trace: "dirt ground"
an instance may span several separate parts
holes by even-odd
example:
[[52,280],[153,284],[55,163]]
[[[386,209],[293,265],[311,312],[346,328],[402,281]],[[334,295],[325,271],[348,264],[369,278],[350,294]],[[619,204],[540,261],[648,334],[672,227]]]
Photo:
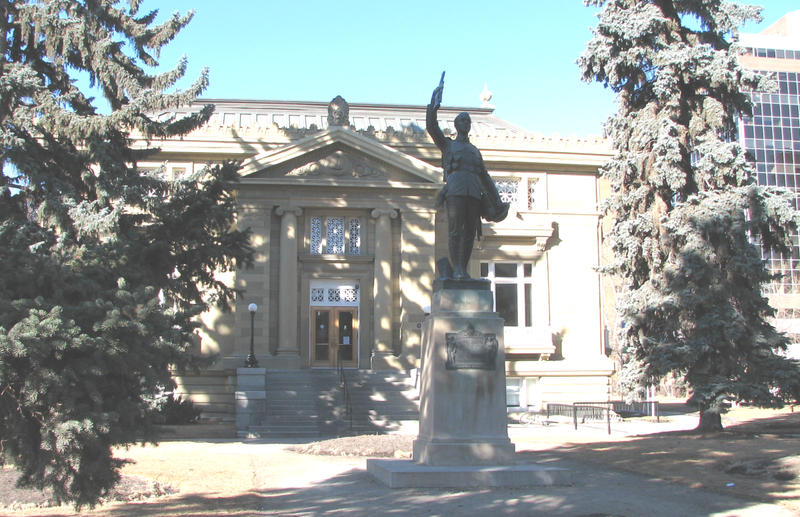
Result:
[[[305,486],[326,479],[323,474],[331,469],[364,469],[364,457],[409,458],[413,436],[392,435],[351,437],[306,444],[252,444],[253,455],[234,452],[237,443],[234,426],[223,424],[199,424],[173,428],[158,447],[135,447],[118,451],[118,455],[136,461],[123,469],[123,482],[108,503],[86,513],[95,517],[144,515],[140,510],[150,508],[146,515],[251,515],[265,487]],[[703,436],[685,431],[632,436],[573,433],[571,424],[532,430],[529,434],[513,436],[519,459],[538,462],[564,461],[620,471],[706,492],[722,494],[744,500],[776,504],[800,516],[800,412],[738,408],[725,417],[726,431]],[[4,468],[0,473],[0,514],[23,515],[74,515],[72,508],[46,508],[53,504],[47,494],[13,488],[14,472]],[[291,479],[285,477],[280,465],[290,465],[304,474]],[[260,463],[258,451],[269,452],[269,462]]]

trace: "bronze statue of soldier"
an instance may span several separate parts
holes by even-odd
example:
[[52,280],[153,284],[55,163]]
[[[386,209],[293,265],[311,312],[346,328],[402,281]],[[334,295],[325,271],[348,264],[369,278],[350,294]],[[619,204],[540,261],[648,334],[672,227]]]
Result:
[[455,126],[457,133],[456,139],[446,138],[438,126],[437,113],[441,105],[444,80],[444,72],[439,85],[433,92],[431,102],[427,107],[426,126],[428,132],[442,154],[442,164],[445,186],[441,191],[437,199],[436,206],[446,206],[448,218],[448,240],[450,259],[452,263],[454,280],[466,280],[470,278],[467,267],[472,253],[475,238],[480,235],[481,218],[493,222],[500,222],[506,218],[510,205],[501,201],[495,184],[489,175],[479,150],[469,142],[468,136],[471,126],[471,118],[467,112],[463,112],[455,118]]

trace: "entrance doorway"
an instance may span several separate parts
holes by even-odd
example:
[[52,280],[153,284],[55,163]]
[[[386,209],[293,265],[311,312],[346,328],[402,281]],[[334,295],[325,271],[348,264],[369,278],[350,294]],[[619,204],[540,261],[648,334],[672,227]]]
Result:
[[346,307],[311,307],[311,319],[313,327],[311,357],[313,367],[335,367],[341,362],[342,367],[357,367],[358,321],[358,308]]
[[359,356],[359,286],[357,282],[349,281],[312,281],[310,292],[310,359],[311,367],[320,368],[331,368],[340,365],[346,368],[357,368]]

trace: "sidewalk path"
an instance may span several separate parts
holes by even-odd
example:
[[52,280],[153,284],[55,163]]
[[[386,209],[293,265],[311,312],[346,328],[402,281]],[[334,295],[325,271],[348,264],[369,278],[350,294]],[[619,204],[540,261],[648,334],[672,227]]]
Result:
[[[730,494],[705,491],[584,461],[560,447],[544,448],[542,443],[576,439],[584,444],[606,444],[607,427],[601,423],[581,424],[576,431],[571,423],[559,423],[549,426],[510,426],[509,433],[523,459],[571,470],[574,486],[546,487],[459,489],[391,489],[366,472],[366,458],[319,456],[297,453],[290,448],[298,442],[292,439],[277,443],[260,440],[217,439],[165,442],[158,447],[132,448],[127,453],[139,463],[129,466],[129,474],[155,479],[180,489],[178,494],[139,504],[112,504],[87,513],[88,516],[109,517],[203,516],[210,515],[309,517],[442,516],[473,517],[515,516],[546,517],[792,517],[794,513],[777,505],[735,499],[737,486],[730,487]],[[670,416],[669,421],[659,424],[643,421],[612,423],[612,434],[619,438],[626,434],[643,434],[693,428],[696,424],[696,416]],[[45,509],[10,513],[14,515],[75,515],[68,509]]]
[[[390,489],[365,471],[365,460],[361,458],[326,458],[323,463],[318,457],[298,455],[277,444],[232,444],[217,446],[215,452],[222,454],[253,454],[261,457],[270,468],[252,474],[259,476],[260,496],[256,515],[373,517],[377,514],[405,516],[441,516],[478,517],[505,515],[583,517],[702,517],[788,517],[794,514],[776,505],[751,503],[726,496],[698,491],[685,487],[561,458],[549,451],[541,453],[541,461],[571,470],[575,485],[570,487],[495,488],[466,490],[450,489]],[[525,450],[522,443],[517,449]]]

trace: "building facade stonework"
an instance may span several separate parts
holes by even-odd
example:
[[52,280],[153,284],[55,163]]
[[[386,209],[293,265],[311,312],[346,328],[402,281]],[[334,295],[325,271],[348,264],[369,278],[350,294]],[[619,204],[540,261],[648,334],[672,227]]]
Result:
[[[334,368],[339,361],[346,369],[411,371],[420,365],[421,328],[429,309],[437,259],[448,257],[446,212],[433,206],[443,182],[439,151],[425,132],[425,106],[350,104],[346,125],[329,124],[329,103],[264,101],[202,100],[217,106],[210,123],[181,139],[158,142],[161,151],[151,162],[138,164],[143,170],[164,166],[164,173],[175,177],[224,160],[241,160],[241,184],[237,194],[239,228],[251,228],[256,266],[220,276],[244,291],[232,314],[205,313],[197,353],[218,355],[221,359],[211,370],[179,378],[180,388],[211,416],[233,415],[236,369],[243,366],[250,347],[251,302],[259,306],[254,318],[255,351],[260,366],[268,371]],[[510,215],[501,223],[483,223],[483,238],[475,244],[469,274],[490,279],[497,312],[503,317],[510,407],[536,408],[548,403],[606,399],[614,365],[605,355],[602,284],[595,268],[601,261],[600,182],[597,169],[612,155],[605,140],[550,137],[524,130],[493,115],[492,108],[440,108],[439,125],[454,137],[454,118],[461,111],[469,111],[473,122],[470,139],[480,150],[503,201],[511,203]],[[195,110],[197,106],[158,115],[166,118]]]

